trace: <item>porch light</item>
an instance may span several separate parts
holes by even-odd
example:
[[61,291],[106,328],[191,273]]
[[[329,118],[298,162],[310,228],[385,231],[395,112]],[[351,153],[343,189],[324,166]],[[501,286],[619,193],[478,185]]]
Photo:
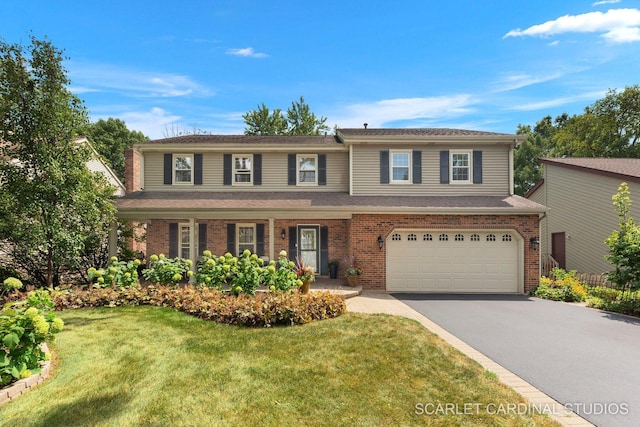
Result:
[[384,248],[383,247],[384,241],[382,237],[383,236],[378,236],[377,241],[379,248],[380,249]]
[[530,246],[534,251],[538,249],[540,243],[539,239],[535,237],[531,237],[530,240]]
[[280,236],[283,241],[286,237],[286,232],[284,228],[282,228],[281,231]]

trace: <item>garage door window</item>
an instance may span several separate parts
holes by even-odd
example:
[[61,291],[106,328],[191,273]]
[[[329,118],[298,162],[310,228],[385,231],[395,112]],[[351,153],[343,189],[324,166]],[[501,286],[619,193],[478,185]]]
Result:
[[407,240],[410,241],[417,241],[417,235],[415,234],[410,234],[407,236]]
[[423,236],[423,241],[431,241],[433,240],[433,236],[430,234],[426,234],[424,235]]
[[395,241],[401,241],[401,235],[397,233],[394,233],[392,236],[392,240]]
[[504,242],[508,242],[512,241],[512,236],[509,234],[504,234],[502,237],[502,241]]
[[448,235],[446,234],[440,234],[439,239],[439,241],[448,241]]
[[476,242],[480,241],[480,236],[477,234],[473,234],[470,236],[470,240]]
[[496,241],[496,236],[492,234],[488,234],[490,235],[487,235],[486,240],[487,242],[491,242]]
[[455,241],[460,242],[464,241],[464,236],[461,234],[456,234],[454,238]]

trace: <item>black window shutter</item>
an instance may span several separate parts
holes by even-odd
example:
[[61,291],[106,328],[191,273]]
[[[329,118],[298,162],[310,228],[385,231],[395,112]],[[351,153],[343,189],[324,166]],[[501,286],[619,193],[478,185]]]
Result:
[[293,226],[288,228],[289,240],[289,246],[288,251],[289,259],[291,260],[295,260],[297,256],[297,227]]
[[413,150],[412,155],[412,169],[413,180],[412,180],[414,184],[418,184],[422,183],[422,151],[418,150]]
[[205,223],[200,223],[198,226],[198,249],[199,253],[197,255],[198,257],[202,255],[202,254],[207,248],[207,224]]
[[203,155],[201,154],[194,154],[194,185],[202,185],[203,181]]
[[169,223],[169,258],[174,258],[178,256],[178,223]]
[[326,155],[324,154],[319,154],[318,157],[318,185],[326,185],[327,181],[326,159]]
[[264,224],[256,224],[256,252],[259,256],[263,256],[265,253],[265,228]]
[[297,181],[296,176],[296,155],[294,154],[289,154],[288,157],[288,185],[296,185]]
[[449,150],[444,150],[440,152],[440,184],[449,184]]
[[324,275],[328,274],[328,252],[329,232],[329,228],[326,226],[322,226],[320,229],[320,274]]
[[173,172],[173,155],[169,153],[165,153],[164,156],[164,184],[166,185],[170,185],[172,184]]
[[262,155],[260,154],[254,154],[253,157],[253,184],[256,185],[262,185]]
[[230,223],[228,224],[227,225],[227,252],[231,253],[233,255],[237,255],[236,250],[236,224],[234,223]]
[[381,150],[380,153],[380,184],[387,184],[390,182],[389,177],[389,150]]
[[224,154],[223,159],[223,175],[224,173],[223,181],[223,185],[232,185],[232,155],[230,154]]
[[473,184],[482,184],[482,151],[478,150],[473,150]]

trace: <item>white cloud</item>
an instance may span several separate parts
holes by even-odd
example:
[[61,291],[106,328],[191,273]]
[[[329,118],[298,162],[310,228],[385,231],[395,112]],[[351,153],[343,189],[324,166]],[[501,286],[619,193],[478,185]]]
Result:
[[640,10],[636,9],[611,9],[604,13],[599,11],[576,15],[566,15],[551,21],[532,26],[524,30],[516,29],[510,31],[502,38],[523,36],[544,37],[571,32],[580,33],[603,33],[602,37],[613,43],[622,43],[640,41]]
[[78,83],[83,92],[111,92],[116,91],[126,96],[135,97],[179,97],[188,96],[201,97],[212,96],[214,92],[183,75],[145,71],[106,64],[74,63],[69,66],[70,77],[74,83]]
[[264,58],[269,56],[265,53],[255,52],[253,48],[251,47],[246,47],[248,48],[228,49],[226,53],[230,55],[246,57],[259,58]]
[[472,112],[471,106],[477,102],[471,95],[465,94],[458,95],[420,98],[401,98],[354,104],[346,107],[343,112],[331,115],[332,122],[344,128],[353,127],[360,127],[366,122],[371,128],[382,127],[386,124],[399,121],[412,121],[448,118],[462,115]]
[[494,92],[503,92],[517,89],[557,79],[563,76],[564,73],[556,72],[548,75],[532,75],[525,73],[521,73],[507,74],[502,76],[495,85]]
[[181,117],[170,113],[158,107],[153,107],[150,111],[127,112],[115,115],[126,123],[128,129],[140,131],[152,139],[164,138],[166,129],[170,129],[172,124],[180,120]]
[[531,111],[542,110],[557,107],[564,105],[575,103],[575,102],[590,101],[600,98],[606,95],[606,91],[594,91],[568,97],[561,97],[538,102],[533,102],[525,104],[520,104],[509,108],[509,110],[516,111]]
[[592,6],[596,6],[608,4],[613,4],[618,3],[621,1],[619,0],[604,0],[600,1],[597,1],[592,4]]

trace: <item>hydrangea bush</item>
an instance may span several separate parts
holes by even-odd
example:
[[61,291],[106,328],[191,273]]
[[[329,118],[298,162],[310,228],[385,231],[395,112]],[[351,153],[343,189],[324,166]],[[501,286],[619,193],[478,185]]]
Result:
[[[28,377],[39,372],[41,362],[49,359],[50,355],[42,350],[41,346],[43,342],[52,340],[63,328],[64,324],[60,318],[56,317],[52,310],[53,306],[49,292],[45,290],[30,291],[25,301],[7,303],[0,311],[0,386],[6,385],[19,379]],[[7,283],[8,278],[3,284],[5,290],[9,287],[16,290],[23,285],[18,286],[19,279],[15,279]]]
[[140,264],[140,260],[120,261],[114,255],[105,269],[97,269],[92,267],[87,270],[89,280],[92,282],[92,286],[100,288],[111,286],[122,287],[128,287],[137,286],[139,282],[138,268]]
[[163,254],[158,255],[152,254],[149,259],[149,268],[142,271],[144,278],[152,283],[166,285],[175,286],[183,280],[189,279],[194,274],[191,270],[192,262],[191,260],[178,257],[174,258],[168,258]]

